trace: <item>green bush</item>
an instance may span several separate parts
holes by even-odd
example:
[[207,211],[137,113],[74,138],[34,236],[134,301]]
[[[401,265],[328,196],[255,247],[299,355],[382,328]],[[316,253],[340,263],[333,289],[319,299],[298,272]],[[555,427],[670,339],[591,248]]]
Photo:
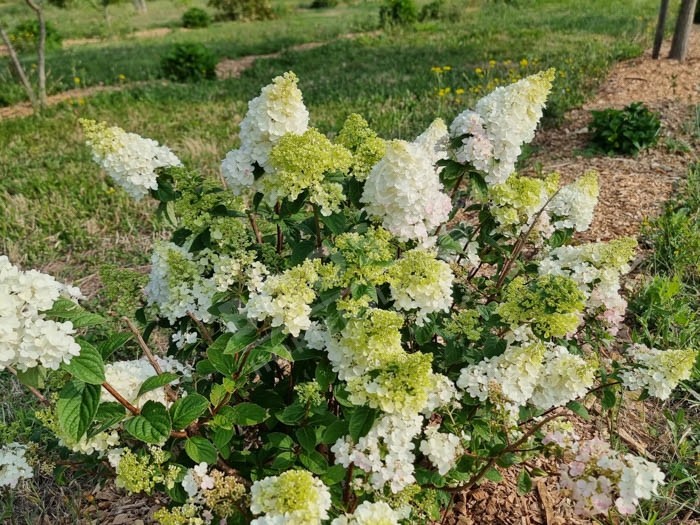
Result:
[[274,14],[269,0],[209,0],[209,5],[218,10],[221,18],[228,20],[264,20],[274,18]]
[[180,82],[185,82],[198,81],[216,78],[216,70],[217,58],[209,49],[199,43],[184,43],[175,45],[161,60],[161,66],[163,74],[166,78]]
[[386,0],[380,9],[380,25],[383,27],[394,25],[405,25],[418,21],[418,10],[414,0]]
[[211,17],[207,12],[200,8],[192,7],[185,12],[182,17],[182,25],[186,28],[201,28],[208,27],[211,22]]
[[[37,20],[28,20],[18,24],[12,31],[9,36],[10,40],[18,53],[30,52],[36,50],[39,38],[39,25]],[[46,40],[45,49],[48,50],[61,49],[62,37],[51,23],[47,21],[45,24],[46,30]]]
[[607,153],[618,153],[628,155],[635,154],[642,149],[652,146],[657,143],[660,127],[660,121],[658,115],[652,112],[640,102],[635,102],[621,110],[609,109],[598,111],[592,111],[593,120],[591,126],[592,140],[596,147]]
[[330,8],[338,6],[338,0],[313,0],[309,7],[313,9]]

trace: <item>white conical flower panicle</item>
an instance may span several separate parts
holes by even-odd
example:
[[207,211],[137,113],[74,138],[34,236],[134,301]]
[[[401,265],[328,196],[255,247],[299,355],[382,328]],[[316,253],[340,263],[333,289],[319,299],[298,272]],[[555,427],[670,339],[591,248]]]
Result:
[[8,487],[15,488],[20,479],[28,479],[33,477],[33,471],[25,457],[26,451],[26,447],[18,443],[11,443],[0,448],[0,487]]
[[362,201],[368,214],[382,222],[382,226],[403,241],[411,240],[426,241],[435,229],[447,220],[452,206],[449,196],[442,192],[442,187],[434,161],[439,154],[435,149],[435,143],[428,147],[429,138],[425,138],[425,142],[413,143],[397,140],[387,142],[385,155],[372,169],[365,183]]
[[463,143],[454,153],[456,160],[461,163],[470,163],[477,169],[485,173],[487,183],[492,184],[502,183],[512,174],[523,144],[532,141],[538,123],[542,116],[542,112],[554,78],[554,70],[550,69],[534,75],[529,76],[511,85],[497,88],[488,95],[478,101],[473,111],[469,109],[457,116],[450,126],[450,133],[453,138],[461,138]]
[[84,131],[87,144],[92,148],[93,158],[105,171],[108,175],[132,197],[137,200],[148,194],[149,190],[157,190],[157,169],[183,165],[180,161],[169,148],[160,145],[154,140],[142,137],[136,134],[127,132],[117,126],[109,127],[104,123],[98,123],[92,120],[80,119]]
[[68,287],[60,283],[50,276],[34,270],[23,271],[11,264],[7,256],[0,256],[0,371],[9,366],[13,366],[22,371],[41,365],[49,369],[58,369],[62,363],[67,363],[80,353],[80,347],[73,338],[75,331],[71,322],[58,322],[44,318],[43,312],[50,309],[62,294],[74,297],[80,297],[80,291],[76,288]]

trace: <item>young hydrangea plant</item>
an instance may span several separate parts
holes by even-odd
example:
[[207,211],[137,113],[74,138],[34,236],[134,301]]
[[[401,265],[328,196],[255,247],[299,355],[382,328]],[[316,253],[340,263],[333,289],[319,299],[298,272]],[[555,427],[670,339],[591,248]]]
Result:
[[[562,456],[560,483],[583,516],[615,511],[626,515],[655,493],[664,476],[652,462],[613,450],[602,440],[582,442],[570,430],[585,397],[599,395],[604,409],[624,400],[624,388],[664,399],[690,373],[697,351],[685,349],[660,350],[633,345],[621,352],[609,352],[626,309],[620,282],[636,252],[634,240],[571,245],[572,235],[589,227],[598,194],[598,179],[592,172],[561,188],[557,174],[538,179],[513,172],[523,144],[532,139],[555,75],[549,70],[496,90],[447,125],[438,119],[414,140],[384,140],[358,115],[350,115],[333,141],[311,127],[296,76],[291,72],[277,78],[250,102],[239,133],[240,144],[221,163],[226,188],[201,177],[161,145],[107,125],[84,121],[86,137],[100,166],[134,197],[154,196],[173,231],[170,239],[156,244],[142,308],[125,321],[128,333],[111,333],[104,320],[59,297],[73,292],[40,273],[22,272],[0,257],[1,321],[0,366],[11,369],[47,403],[37,417],[72,452],[95,457],[114,471],[117,486],[130,493],[165,494],[171,502],[154,514],[161,524],[245,523],[306,525],[417,524],[435,520],[453,492],[468,492],[497,467],[519,468],[523,488],[530,484],[532,454],[554,451]],[[32,473],[13,446],[0,452],[0,473],[11,483]],[[60,366],[59,395],[44,395],[39,377]]]

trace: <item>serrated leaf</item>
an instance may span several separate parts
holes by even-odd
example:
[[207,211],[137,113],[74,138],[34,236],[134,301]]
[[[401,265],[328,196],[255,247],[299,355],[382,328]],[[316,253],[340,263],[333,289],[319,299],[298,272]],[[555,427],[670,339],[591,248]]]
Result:
[[297,430],[295,434],[298,441],[302,448],[308,452],[315,450],[316,444],[316,434],[313,428],[307,427],[302,427]]
[[329,467],[323,476],[322,480],[327,486],[331,486],[341,482],[345,479],[346,475],[346,468],[341,465],[337,464]]
[[570,401],[566,406],[573,412],[580,417],[585,420],[590,420],[590,415],[587,409],[580,403],[576,401]]
[[328,463],[324,456],[318,452],[314,450],[312,451],[303,453],[298,457],[303,466],[311,472],[319,476],[324,474],[328,469]]
[[353,442],[357,443],[359,439],[367,434],[371,428],[377,416],[377,411],[371,408],[363,406],[358,406],[353,412],[350,418],[348,430]]
[[267,411],[257,404],[248,402],[243,402],[232,407],[232,423],[236,425],[247,426],[254,425],[263,422],[267,417]]
[[147,401],[141,410],[141,414],[126,421],[124,425],[125,430],[135,438],[144,442],[154,444],[160,444],[167,440],[170,434],[172,428],[170,416],[167,409],[163,404],[152,401]]
[[209,406],[209,401],[202,395],[195,393],[191,393],[185,397],[178,399],[170,408],[170,412],[172,420],[172,426],[176,429],[184,429],[194,421],[204,414]]
[[63,298],[59,298],[54,303],[51,309],[44,312],[48,317],[65,321],[70,321],[76,329],[102,324],[106,321],[102,316],[88,312],[76,303],[69,299]]
[[223,450],[233,437],[234,433],[233,429],[219,428],[213,432],[212,436],[212,440],[214,444],[219,450]]
[[17,369],[17,378],[23,385],[32,387],[38,389],[42,389],[45,385],[46,369],[41,366],[37,366],[23,371]]
[[200,436],[192,436],[185,443],[185,450],[188,456],[196,463],[204,462],[208,464],[216,463],[218,455],[217,449],[212,442],[205,438]]
[[121,421],[126,415],[126,409],[120,404],[116,402],[105,402],[100,404],[94,417],[95,421],[99,422],[99,425],[89,431],[89,436],[94,436],[112,427]]
[[348,434],[348,423],[342,420],[338,420],[329,425],[325,430],[320,441],[325,444],[331,444],[335,443],[338,439]]
[[148,392],[164,386],[169,384],[174,381],[178,380],[180,376],[177,374],[170,372],[163,372],[163,373],[147,378],[142,384],[139,390],[137,397],[139,397],[144,394]]
[[291,425],[297,422],[303,418],[306,412],[306,408],[302,405],[298,403],[293,404],[288,406],[283,410],[279,412],[275,413],[275,417],[282,423],[287,425]]
[[232,375],[235,370],[235,361],[232,355],[225,353],[226,347],[233,336],[231,333],[224,333],[216,339],[216,341],[207,349],[207,357],[213,367],[220,373],[226,376]]
[[532,489],[532,482],[531,478],[529,474],[525,468],[523,468],[520,473],[518,477],[517,484],[517,490],[520,495],[528,494]]
[[315,378],[318,384],[319,384],[320,390],[324,392],[328,390],[329,385],[334,381],[336,377],[336,373],[332,369],[332,367],[329,362],[325,361],[321,361],[318,365],[315,371]]
[[496,469],[492,468],[491,468],[484,474],[484,478],[485,478],[496,483],[498,483],[503,480],[503,478],[501,474]]
[[100,343],[97,347],[97,349],[104,360],[111,355],[115,351],[122,347],[132,338],[131,334],[122,333],[118,333],[111,336],[106,340]]
[[89,384],[100,385],[105,382],[104,367],[104,361],[99,351],[91,344],[84,339],[78,338],[77,341],[81,348],[80,354],[72,358],[69,363],[62,363],[62,368],[79,380]]
[[75,380],[69,383],[61,390],[56,407],[58,422],[62,432],[77,442],[87,431],[93,420],[98,408],[100,396],[100,386],[85,383],[81,381]]
[[258,337],[257,328],[249,324],[246,324],[233,334],[228,340],[224,349],[224,354],[233,355],[239,352],[252,343],[255,342]]

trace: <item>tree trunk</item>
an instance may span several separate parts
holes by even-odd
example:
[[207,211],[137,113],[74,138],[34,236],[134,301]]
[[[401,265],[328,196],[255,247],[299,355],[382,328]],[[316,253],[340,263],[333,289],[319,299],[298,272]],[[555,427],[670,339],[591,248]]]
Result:
[[15,50],[6,32],[3,27],[0,27],[0,37],[7,48],[10,59],[16,72],[35,111],[38,109],[38,103],[36,95],[20,61],[19,60]]
[[671,50],[669,54],[669,58],[678,60],[683,63],[687,55],[687,51],[688,43],[692,27],[695,9],[697,0],[682,0],[681,9],[678,15],[672,42]]
[[146,0],[132,0],[132,2],[136,11],[140,13],[146,13],[147,11],[147,7]]
[[41,3],[37,3],[33,0],[25,0],[27,4],[36,14],[39,26],[39,41],[37,46],[38,70],[38,92],[39,104],[42,109],[46,107],[47,103],[46,86],[45,61],[46,27],[43,10]]
[[661,2],[658,19],[653,48],[652,55],[652,59],[658,59],[664,35],[665,27],[669,4],[669,0],[662,0]]

